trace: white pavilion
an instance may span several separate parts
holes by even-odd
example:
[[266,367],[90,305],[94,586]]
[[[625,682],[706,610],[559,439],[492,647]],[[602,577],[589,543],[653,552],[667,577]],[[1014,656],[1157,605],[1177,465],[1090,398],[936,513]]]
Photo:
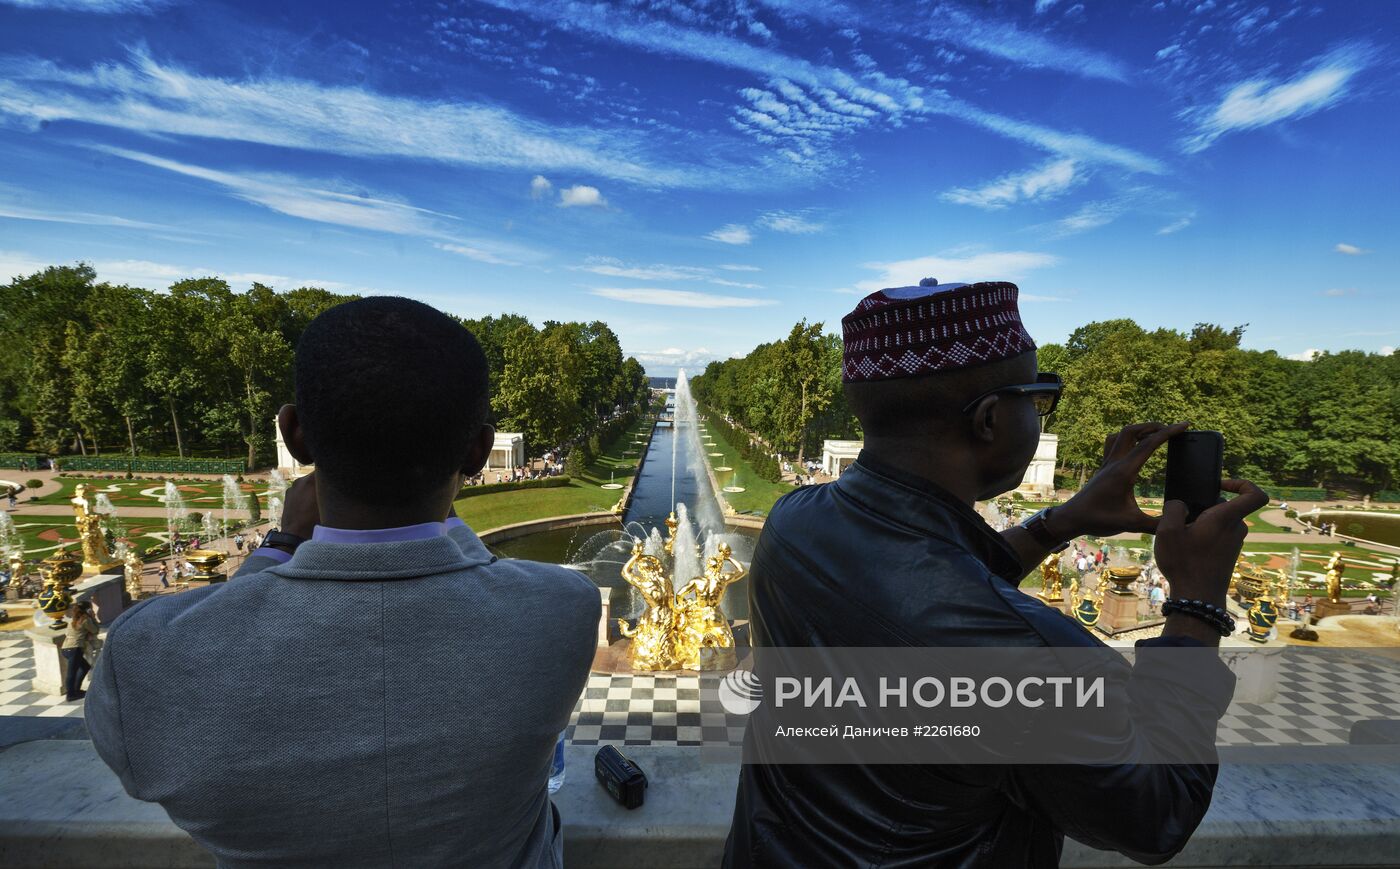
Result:
[[[1033,459],[1028,467],[1021,483],[1015,490],[1028,498],[1044,498],[1053,494],[1058,444],[1058,435],[1042,432]],[[863,441],[843,440],[825,440],[823,445],[822,464],[824,473],[833,477],[839,476],[849,464],[855,460],[863,446]]]

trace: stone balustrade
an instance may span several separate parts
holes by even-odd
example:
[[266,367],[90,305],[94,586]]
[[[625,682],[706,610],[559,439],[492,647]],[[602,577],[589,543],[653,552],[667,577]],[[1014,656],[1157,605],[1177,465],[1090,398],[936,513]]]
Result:
[[[1306,766],[1289,762],[1296,752],[1267,749],[1226,750],[1212,808],[1186,849],[1168,865],[1180,867],[1269,866],[1351,867],[1394,866],[1400,853],[1400,745],[1346,745],[1308,752]],[[0,754],[0,865],[7,867],[212,867],[213,860],[169,820],[159,806],[130,799],[85,739],[40,738],[48,734],[35,730]],[[730,823],[738,768],[731,762],[715,762],[697,748],[626,747],[651,780],[645,806],[630,812],[611,801],[592,777],[592,748],[568,746],[568,782],[555,798],[565,824],[566,865],[573,869],[717,867]],[[1111,867],[1136,865],[1127,859],[1067,841],[1062,862],[1063,867]]]

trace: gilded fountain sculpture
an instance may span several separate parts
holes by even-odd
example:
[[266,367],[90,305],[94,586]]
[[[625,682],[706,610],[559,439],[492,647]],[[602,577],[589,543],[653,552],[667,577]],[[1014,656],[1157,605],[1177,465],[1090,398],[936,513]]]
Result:
[[645,609],[633,628],[623,619],[617,619],[620,633],[631,640],[629,659],[632,669],[640,671],[731,669],[736,662],[734,635],[721,606],[726,589],[745,576],[747,569],[733,558],[729,545],[721,542],[705,561],[701,575],[684,584],[678,591],[675,587],[675,556],[677,517],[673,512],[666,521],[669,534],[663,547],[671,566],[661,558],[645,552],[643,541],[635,541],[629,559],[621,569],[621,575],[643,598]]
[[104,534],[102,515],[95,511],[87,496],[87,485],[79,483],[75,488],[74,496],[70,502],[73,506],[75,515],[75,523],[82,549],[81,571],[83,575],[94,575],[122,565],[120,561],[114,557],[108,547]]

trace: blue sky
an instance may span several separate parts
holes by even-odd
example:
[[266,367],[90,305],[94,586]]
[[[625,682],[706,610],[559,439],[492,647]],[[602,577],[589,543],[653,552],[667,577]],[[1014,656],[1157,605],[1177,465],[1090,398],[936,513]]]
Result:
[[1293,353],[1400,346],[1400,177],[1396,50],[1400,19],[1392,3],[1017,0],[869,5],[758,0],[594,4],[535,0],[423,3],[194,3],[177,0],[0,0],[0,271],[6,276],[85,259],[106,279],[162,289],[177,278],[217,273],[241,289],[251,282],[409,295],[468,317],[513,310],[536,319],[605,319],[655,376],[747,351],[806,316],[833,329],[864,293],[933,276],[945,281],[1009,279],[1021,284],[1023,317],[1039,342],[1058,341],[1083,322],[1126,315],[1149,327],[1249,323],[1245,346]]

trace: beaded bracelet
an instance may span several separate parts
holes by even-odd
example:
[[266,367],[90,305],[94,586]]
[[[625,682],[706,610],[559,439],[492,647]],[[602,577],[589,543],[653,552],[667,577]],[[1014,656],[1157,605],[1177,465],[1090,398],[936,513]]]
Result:
[[1222,637],[1228,637],[1234,633],[1235,623],[1225,609],[1203,601],[1194,599],[1170,598],[1162,604],[1162,615],[1167,616],[1177,612],[1195,617],[1208,623],[1219,632]]

